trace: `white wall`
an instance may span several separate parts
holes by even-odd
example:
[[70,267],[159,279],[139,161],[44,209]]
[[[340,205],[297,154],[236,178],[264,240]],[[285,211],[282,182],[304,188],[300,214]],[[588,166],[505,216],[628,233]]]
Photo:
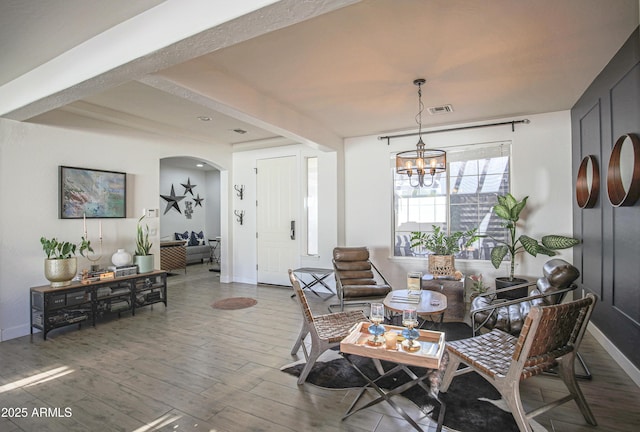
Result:
[[[426,148],[442,148],[467,144],[512,140],[511,191],[517,199],[529,195],[527,208],[529,212],[521,232],[537,238],[550,233],[572,235],[572,199],[570,111],[527,116],[532,122],[527,125],[517,125],[514,133],[509,126],[494,127],[425,135]],[[412,137],[392,140],[389,146],[385,141],[378,140],[377,135],[346,139],[345,144],[345,182],[346,246],[366,245],[371,249],[375,261],[394,286],[399,287],[406,285],[406,272],[411,271],[426,271],[426,259],[392,257],[392,218],[391,153],[415,148],[417,137]],[[507,274],[507,262],[498,271],[488,262],[456,260],[456,266],[465,273],[481,273],[490,279]],[[542,265],[549,258],[545,256],[533,257],[528,255],[517,258],[516,274],[537,277],[541,274]],[[563,250],[559,256],[572,262],[572,250]],[[509,118],[495,120],[496,122],[513,120]]]
[[232,190],[230,214],[235,210],[245,210],[243,225],[239,225],[233,216],[232,227],[235,241],[233,245],[234,266],[232,271],[235,281],[249,283],[257,283],[257,262],[256,217],[256,177],[254,169],[259,159],[294,156],[298,159],[298,171],[301,175],[299,191],[299,212],[297,216],[299,234],[306,232],[304,201],[305,190],[303,178],[307,170],[304,165],[306,157],[318,156],[319,179],[319,256],[306,256],[304,241],[300,241],[299,261],[293,265],[294,268],[302,266],[332,268],[331,260],[332,250],[336,246],[338,229],[337,224],[338,217],[336,153],[312,149],[304,145],[292,145],[260,150],[233,153],[233,185],[245,185],[244,199],[240,200]]
[[[172,185],[176,196],[186,196],[178,202],[180,213],[172,207],[165,213],[167,202],[159,196],[160,223],[160,237],[162,241],[168,241],[175,240],[175,233],[194,232],[198,233],[202,231],[206,239],[211,238],[211,234],[207,231],[206,226],[209,213],[219,212],[219,203],[212,203],[207,198],[207,191],[206,172],[194,169],[187,169],[170,166],[161,160],[160,179],[160,195],[170,195]],[[190,218],[187,217],[186,206],[186,201],[190,201],[193,211]],[[188,184],[195,185],[192,190],[193,194],[185,193],[185,189],[181,184]],[[199,196],[204,199],[198,207],[194,199]]]
[[[209,144],[165,139],[155,135],[130,137],[83,132],[0,119],[0,194],[4,197],[0,217],[0,341],[29,334],[29,287],[47,284],[43,270],[44,257],[39,240],[41,236],[51,237],[78,242],[82,234],[82,220],[58,220],[58,165],[65,165],[128,172],[127,219],[102,219],[104,242],[102,264],[109,265],[111,255],[117,248],[134,249],[136,221],[144,208],[159,208],[159,160],[166,157],[190,155],[213,163],[223,171],[223,188],[227,187],[227,171],[231,165],[231,146],[217,146]],[[149,228],[157,232],[151,236],[157,267],[159,263],[159,246],[158,219],[148,219]],[[90,239],[97,247],[98,220],[87,220]],[[79,269],[88,268],[89,262],[84,258],[78,257]],[[227,212],[226,203],[222,202],[223,215]],[[222,191],[222,199],[227,199],[227,192]],[[223,231],[229,225],[223,220]]]
[[220,210],[221,194],[221,189],[220,172],[217,170],[213,170],[205,172],[205,199],[204,203],[208,203],[206,206],[205,234],[210,238],[214,239],[219,236],[221,236],[221,214]]

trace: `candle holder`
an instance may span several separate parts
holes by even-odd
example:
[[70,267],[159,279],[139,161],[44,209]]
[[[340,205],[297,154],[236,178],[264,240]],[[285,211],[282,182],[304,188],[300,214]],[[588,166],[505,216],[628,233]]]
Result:
[[403,311],[402,323],[406,328],[402,331],[402,335],[405,339],[401,345],[403,349],[409,352],[413,352],[417,351],[421,349],[421,344],[415,341],[419,336],[419,331],[414,328],[418,326],[417,313],[417,309],[407,309]]
[[384,304],[380,303],[372,303],[371,305],[370,320],[373,324],[368,327],[368,332],[374,336],[367,342],[373,346],[380,346],[384,342],[384,338],[379,337],[384,334],[385,328],[381,324],[384,320]]

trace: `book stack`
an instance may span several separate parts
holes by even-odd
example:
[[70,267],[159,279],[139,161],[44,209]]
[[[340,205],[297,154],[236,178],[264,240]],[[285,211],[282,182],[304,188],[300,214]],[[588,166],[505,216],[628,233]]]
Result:
[[421,300],[421,291],[417,291],[410,290],[405,293],[401,294],[392,294],[392,302],[403,303],[415,304],[419,304]]

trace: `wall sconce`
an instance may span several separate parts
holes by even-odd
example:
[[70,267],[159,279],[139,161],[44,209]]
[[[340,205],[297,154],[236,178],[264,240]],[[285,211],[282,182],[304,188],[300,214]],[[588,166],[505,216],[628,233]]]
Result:
[[237,195],[241,200],[243,199],[244,187],[245,189],[244,185],[234,185],[234,189],[237,191]]
[[244,210],[235,210],[234,213],[236,216],[237,223],[238,221],[240,225],[243,225],[243,220],[245,212]]

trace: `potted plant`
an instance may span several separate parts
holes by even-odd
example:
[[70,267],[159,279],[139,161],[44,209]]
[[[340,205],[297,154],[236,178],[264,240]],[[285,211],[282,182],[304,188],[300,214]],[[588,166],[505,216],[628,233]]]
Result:
[[[505,256],[510,255],[510,266],[509,277],[496,278],[496,288],[502,288],[528,282],[526,280],[514,277],[516,253],[526,252],[533,256],[540,254],[551,256],[556,256],[556,250],[570,248],[579,243],[577,239],[570,237],[558,235],[546,235],[539,241],[528,236],[516,234],[521,211],[526,207],[528,196],[524,197],[521,201],[517,201],[510,193],[497,197],[498,203],[492,208],[495,215],[504,221],[503,225],[508,231],[507,241],[491,238],[500,245],[494,247],[491,252],[491,263],[497,270]],[[524,291],[508,294],[509,297],[516,298],[528,295],[525,287]]]
[[41,236],[40,241],[46,256],[45,263],[45,276],[50,282],[51,287],[60,287],[69,285],[76,274],[77,270],[77,265],[76,250],[84,257],[86,251],[93,252],[90,241],[82,237],[81,242],[77,245],[67,241],[58,241],[55,237],[50,239]]
[[136,246],[136,250],[134,256],[134,262],[138,267],[138,273],[147,273],[153,271],[154,267],[154,256],[150,252],[152,245],[149,241],[149,227],[145,224],[144,230],[141,223],[145,216],[143,215],[138,221],[137,227]]
[[467,301],[472,301],[475,297],[488,291],[488,287],[484,283],[482,274],[471,274],[468,278],[471,283],[470,289],[468,295]]
[[429,257],[429,265],[428,272],[435,276],[448,276],[455,273],[455,260],[454,256],[464,248],[471,246],[480,236],[477,233],[477,228],[466,231],[457,231],[447,235],[442,228],[436,225],[432,225],[433,231],[429,233],[425,232],[412,232],[410,242],[412,248],[417,247],[421,247],[433,253]]

